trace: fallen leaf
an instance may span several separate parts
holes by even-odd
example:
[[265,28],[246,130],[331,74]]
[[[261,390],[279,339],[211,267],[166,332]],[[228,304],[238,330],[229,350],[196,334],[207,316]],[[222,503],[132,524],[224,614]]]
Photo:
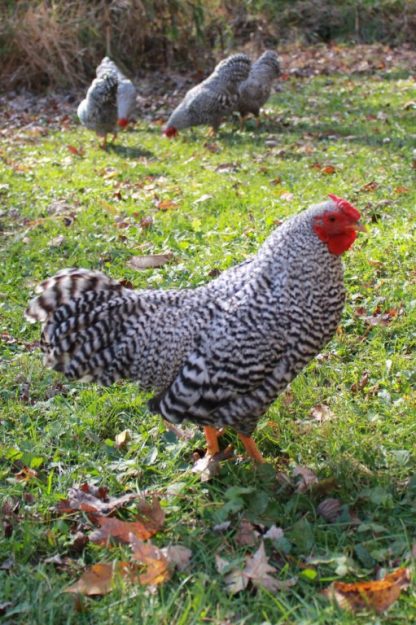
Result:
[[251,546],[256,544],[259,536],[259,532],[255,530],[253,525],[247,519],[242,519],[238,530],[236,534],[235,539],[236,543],[241,546]]
[[115,574],[123,577],[127,577],[131,581],[137,581],[137,574],[134,568],[128,562],[116,562],[114,563],[97,563],[86,569],[78,581],[66,588],[64,592],[77,593],[89,596],[96,595],[104,595],[110,593],[113,587]]
[[63,246],[61,245],[65,242],[65,238],[63,235],[59,235],[55,237],[51,239],[51,240],[49,243],[49,247],[55,248],[58,247]]
[[130,268],[137,270],[144,270],[152,268],[158,268],[163,266],[173,260],[174,256],[172,252],[169,252],[164,254],[153,254],[145,256],[134,256],[130,258],[127,264]]
[[30,480],[38,477],[38,473],[36,470],[29,468],[31,467],[24,466],[19,472],[14,475],[15,479],[19,481],[26,482]]
[[361,187],[359,191],[364,192],[370,192],[376,190],[379,186],[379,185],[376,181],[372,181],[368,183],[367,183]]
[[395,193],[400,194],[405,194],[409,192],[409,188],[404,186],[399,186],[394,189]]
[[160,201],[156,203],[156,207],[161,211],[165,211],[178,208],[178,207],[177,203],[171,200],[167,199]]
[[161,508],[159,499],[154,496],[149,504],[148,500],[142,499],[138,504],[139,516],[141,520],[145,525],[147,529],[155,533],[160,530],[163,526],[165,518],[165,511]]
[[134,521],[130,522],[120,520],[116,518],[93,515],[93,521],[100,526],[100,528],[92,532],[89,537],[91,542],[102,545],[108,545],[111,539],[113,539],[125,543],[129,543],[132,534],[138,538],[145,540],[149,538],[157,532],[155,531],[147,529],[140,521]]
[[284,535],[282,528],[272,525],[268,530],[263,536],[263,539],[276,540],[280,540]]
[[293,476],[300,478],[297,484],[296,492],[301,493],[307,491],[310,487],[318,482],[318,479],[316,475],[310,468],[301,466],[300,465],[295,467],[293,471]]
[[249,580],[247,576],[241,570],[235,569],[225,576],[224,580],[225,582],[227,591],[232,594],[236,594],[240,592],[246,588],[248,584]]
[[351,391],[354,392],[359,392],[357,391],[363,390],[368,383],[369,379],[369,373],[366,371],[364,371],[359,381],[358,382],[351,385]]
[[213,196],[209,194],[204,194],[198,198],[195,200],[194,200],[193,204],[198,204],[204,202],[213,198]]
[[399,597],[401,590],[406,590],[410,583],[410,572],[409,568],[400,568],[379,580],[364,582],[349,583],[339,582],[333,582],[323,593],[331,599],[335,600],[340,607],[351,612],[356,612],[366,608],[371,609],[380,614],[387,610]]
[[206,454],[195,462],[192,468],[192,472],[200,474],[200,478],[202,482],[208,481],[219,473],[220,469],[220,463],[222,460],[226,460],[233,457],[233,450],[229,445],[225,450],[221,451],[213,456]]
[[229,569],[230,565],[229,562],[217,554],[215,554],[215,559],[216,567],[217,571],[221,574],[224,574],[227,569]]
[[317,508],[317,512],[327,521],[331,522],[335,522],[338,518],[340,514],[341,508],[341,503],[338,499],[332,498],[327,498],[321,502]]
[[134,560],[146,567],[146,571],[139,575],[139,584],[152,586],[160,584],[166,581],[170,578],[170,573],[168,565],[168,560],[159,548],[149,542],[140,541],[135,535],[130,535],[130,542],[133,552],[132,556]]
[[181,545],[170,545],[170,546],[162,548],[161,551],[168,561],[169,565],[172,566],[178,570],[181,571],[185,570],[189,565],[192,554],[191,549]]
[[231,521],[227,521],[220,523],[213,526],[213,531],[218,532],[223,532],[227,530],[230,526],[231,525]]
[[246,566],[243,572],[244,576],[251,580],[254,586],[259,587],[263,587],[272,592],[279,590],[281,583],[278,579],[271,577],[270,573],[276,573],[276,569],[269,564],[267,556],[265,552],[264,543],[262,542],[253,556],[246,558]]
[[125,430],[116,435],[115,440],[115,446],[119,449],[126,447],[131,438],[131,431],[129,430]]
[[336,173],[336,168],[332,165],[326,165],[328,166],[325,166],[321,169],[321,173],[327,175],[331,175]]
[[333,419],[335,416],[328,406],[324,404],[318,404],[311,409],[310,415],[314,420],[320,423],[324,423]]
[[103,515],[109,515],[117,509],[136,499],[144,497],[139,493],[128,493],[119,497],[112,497],[108,495],[108,489],[104,487],[95,487],[88,484],[83,484],[79,487],[74,487],[69,490],[68,499],[60,501],[57,505],[58,512],[63,513],[71,513],[78,510],[94,513],[99,513]]
[[77,148],[76,146],[70,145],[68,145],[66,146],[70,153],[82,157],[84,154],[84,150],[81,148]]

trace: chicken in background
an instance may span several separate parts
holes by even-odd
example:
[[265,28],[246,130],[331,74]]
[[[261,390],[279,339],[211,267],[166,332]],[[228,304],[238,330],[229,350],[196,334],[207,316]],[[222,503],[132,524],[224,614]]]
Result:
[[136,89],[131,81],[122,74],[113,61],[106,56],[97,68],[96,77],[87,91],[86,98],[78,105],[77,113],[82,125],[91,130],[95,131],[99,137],[103,137],[102,148],[106,149],[107,139],[107,134],[112,134],[114,139],[119,127],[126,127],[130,117],[135,107],[136,97]]
[[280,75],[280,67],[277,53],[272,50],[267,50],[252,64],[248,78],[240,83],[238,90],[239,97],[237,109],[241,117],[241,127],[243,127],[245,119],[249,114],[253,114],[256,119],[256,125],[258,128],[260,110],[270,96],[272,84],[273,80]]
[[232,55],[219,63],[208,78],[188,91],[183,99],[170,116],[163,133],[169,138],[177,135],[179,130],[198,125],[209,125],[215,134],[224,118],[235,110],[238,100],[238,85],[248,77],[251,65],[251,61],[247,55],[241,53]]
[[288,219],[266,239],[256,256],[225,272],[207,285],[192,289],[162,290],[133,290],[99,272],[82,269],[64,270],[40,285],[26,312],[28,320],[42,322],[41,346],[46,365],[64,373],[69,378],[109,385],[121,378],[136,380],[141,389],[157,393],[149,402],[149,408],[174,425],[188,419],[204,427],[209,455],[215,455],[219,450],[218,429],[228,426],[236,430],[248,453],[259,463],[264,460],[251,437],[258,421],[278,395],[334,335],[344,307],[345,292],[341,254],[350,248],[362,227],[359,212],[346,200],[330,195],[330,199]]

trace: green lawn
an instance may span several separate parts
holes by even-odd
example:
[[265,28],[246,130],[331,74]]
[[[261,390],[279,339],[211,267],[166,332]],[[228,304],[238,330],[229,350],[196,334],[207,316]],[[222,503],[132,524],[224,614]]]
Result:
[[[97,148],[96,137],[73,122],[61,130],[49,128],[46,114],[32,128],[9,129],[0,146],[1,252],[0,284],[1,400],[0,508],[5,527],[0,542],[0,605],[0,620],[11,625],[113,624],[122,625],[259,625],[408,624],[415,618],[416,597],[410,588],[383,617],[367,611],[353,616],[331,604],[320,592],[333,580],[367,580],[413,562],[416,553],[415,392],[416,284],[415,261],[415,174],[411,159],[415,141],[415,109],[403,106],[414,97],[414,81],[402,73],[361,76],[335,76],[288,80],[268,104],[268,117],[257,132],[252,120],[244,133],[231,123],[224,124],[217,139],[208,139],[204,127],[184,132],[173,142],[161,136],[159,126],[140,121],[105,152]],[[193,440],[178,440],[146,407],[147,398],[131,383],[105,388],[72,384],[42,366],[40,351],[31,344],[39,338],[39,327],[27,324],[22,314],[37,282],[65,267],[99,268],[115,278],[130,280],[137,287],[191,287],[254,253],[277,222],[332,193],[348,198],[361,211],[368,230],[345,256],[348,301],[337,337],[276,402],[257,428],[255,437],[269,464],[259,470],[238,454],[242,451],[232,433],[226,439],[237,446],[237,459],[223,463],[219,476],[204,484],[192,470],[192,451],[203,446],[203,436],[196,428]],[[73,548],[74,533],[94,527],[86,515],[61,516],[54,507],[72,485],[85,482],[108,486],[112,495],[141,490],[158,494],[166,514],[165,526],[152,540],[156,545],[183,544],[193,551],[191,566],[152,593],[139,585],[119,584],[108,596],[84,599],[83,611],[76,611],[73,596],[62,592],[89,564],[129,559],[128,546],[99,547],[90,543],[79,553]],[[237,566],[259,546],[241,546],[236,535],[243,517],[264,531],[273,524],[283,529],[284,540],[264,542],[278,580],[298,579],[291,588],[278,592],[248,589],[232,597],[215,566],[215,553]],[[302,494],[276,477],[276,470],[290,476],[298,465],[312,469],[323,484]],[[172,251],[176,261],[159,269],[137,272],[127,266],[130,256]],[[335,523],[326,522],[316,509],[327,496],[340,500],[342,512]],[[330,407],[330,418],[321,423],[310,414],[318,403]],[[117,449],[114,437],[127,428],[133,433],[127,447]],[[24,465],[37,471],[37,476],[23,481],[17,475]],[[57,555],[68,558],[61,567],[45,560]],[[127,520],[132,518],[133,505],[118,514]],[[225,532],[214,531],[215,524],[230,521]],[[157,207],[164,199],[176,203],[166,210]],[[85,150],[79,157],[67,145]]]

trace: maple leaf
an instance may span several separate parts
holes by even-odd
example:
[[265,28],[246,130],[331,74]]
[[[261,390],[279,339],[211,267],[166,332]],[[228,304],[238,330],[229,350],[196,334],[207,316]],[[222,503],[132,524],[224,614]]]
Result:
[[275,578],[271,577],[270,573],[275,573],[276,569],[269,564],[263,542],[261,542],[260,546],[253,556],[247,558],[246,562],[246,566],[243,573],[247,578],[249,578],[256,587],[264,587],[272,592],[278,590],[280,585],[279,581]]

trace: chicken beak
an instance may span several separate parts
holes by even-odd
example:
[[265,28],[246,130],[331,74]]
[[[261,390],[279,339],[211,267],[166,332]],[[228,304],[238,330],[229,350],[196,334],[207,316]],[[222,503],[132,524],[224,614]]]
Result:
[[351,226],[352,229],[358,232],[367,232],[367,230],[366,226],[359,221],[358,221]]

